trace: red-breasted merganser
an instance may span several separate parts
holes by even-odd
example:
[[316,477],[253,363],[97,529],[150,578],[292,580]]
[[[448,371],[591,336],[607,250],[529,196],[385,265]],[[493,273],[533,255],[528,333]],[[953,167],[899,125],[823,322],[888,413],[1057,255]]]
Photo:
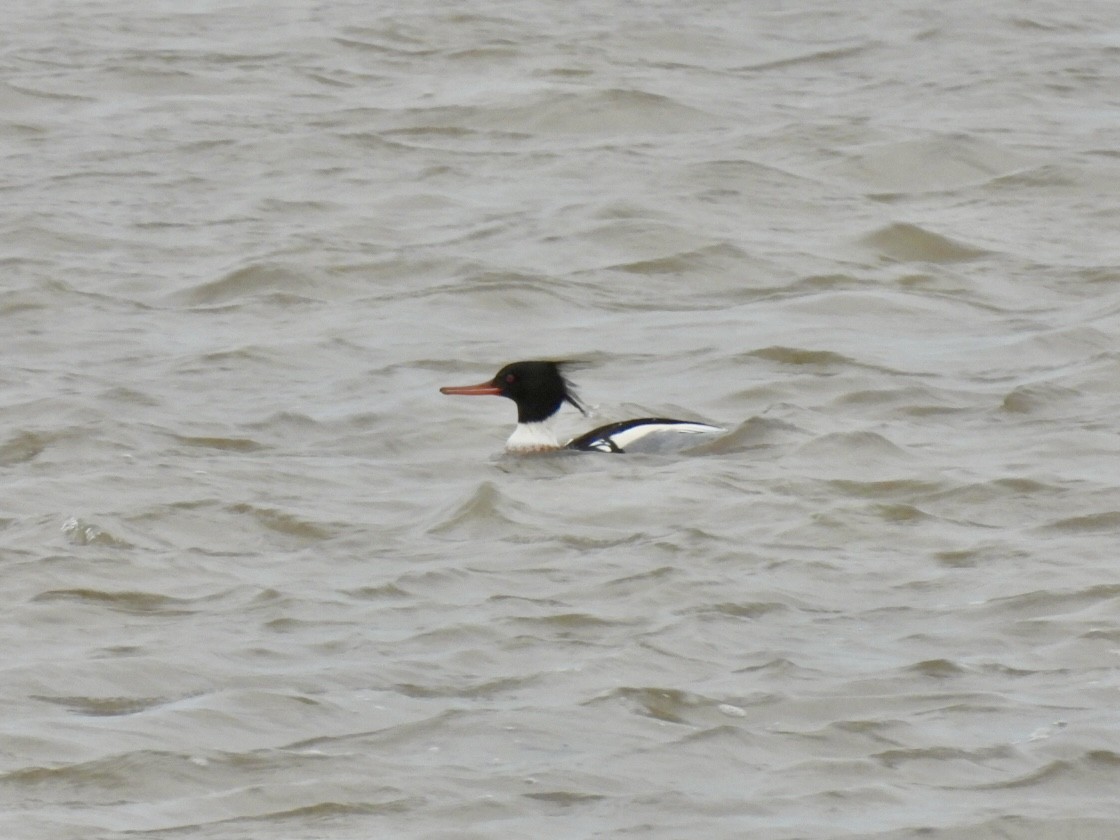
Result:
[[518,423],[506,446],[507,450],[514,453],[546,452],[560,449],[619,453],[628,452],[656,452],[674,449],[700,442],[701,436],[724,432],[721,427],[699,422],[660,418],[640,418],[605,425],[577,437],[566,444],[561,444],[551,429],[550,422],[566,401],[586,416],[586,411],[561,371],[563,363],[551,361],[523,361],[505,365],[491,380],[472,386],[441,387],[441,393],[452,395],[491,395],[508,397],[518,405]]

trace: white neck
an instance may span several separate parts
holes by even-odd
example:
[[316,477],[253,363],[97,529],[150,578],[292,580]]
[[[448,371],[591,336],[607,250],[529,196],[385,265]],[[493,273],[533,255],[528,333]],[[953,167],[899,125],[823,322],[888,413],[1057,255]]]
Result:
[[549,421],[518,423],[513,433],[507,441],[506,448],[509,452],[521,454],[550,451],[560,449],[561,445],[552,430]]

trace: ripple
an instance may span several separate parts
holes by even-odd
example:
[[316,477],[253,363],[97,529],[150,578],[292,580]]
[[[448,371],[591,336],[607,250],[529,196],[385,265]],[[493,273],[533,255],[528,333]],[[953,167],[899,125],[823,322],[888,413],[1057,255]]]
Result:
[[788,611],[790,607],[784,603],[768,601],[719,602],[710,606],[692,608],[691,612],[701,615],[715,614],[753,620],[757,619],[772,613]]
[[922,661],[909,666],[906,670],[921,676],[943,679],[960,675],[967,671],[952,660],[941,658]]
[[1120,584],[1100,584],[1081,589],[1073,590],[1036,590],[1006,597],[992,599],[984,603],[984,608],[993,610],[1001,614],[1010,613],[1018,617],[1044,617],[1065,612],[1072,612],[1089,607],[1103,601],[1111,601],[1120,598]]
[[290,513],[272,508],[264,508],[245,503],[240,503],[226,507],[228,511],[240,515],[248,515],[258,524],[271,531],[305,540],[314,541],[325,540],[335,536],[336,531],[332,528],[309,521]]
[[526,106],[460,110],[457,121],[467,125],[542,135],[571,134],[601,136],[695,132],[719,125],[720,121],[703,110],[685,105],[668,96],[632,89],[617,88],[551,95]]
[[[633,261],[607,266],[611,270],[647,276],[697,274],[714,271],[732,261],[743,260],[746,255],[739,249],[724,243],[676,252],[658,257]],[[695,295],[695,289],[681,289],[688,296]]]
[[465,538],[493,534],[504,527],[516,524],[514,519],[507,511],[520,511],[520,506],[515,504],[504,496],[494,483],[485,481],[469,493],[467,498],[455,505],[451,511],[442,515],[437,523],[431,526],[428,530],[432,534]]
[[1049,523],[1042,527],[1050,530],[1079,533],[1104,532],[1115,532],[1120,526],[1120,511],[1108,511],[1097,513],[1061,519]]
[[564,633],[569,633],[573,631],[592,630],[623,625],[633,625],[639,623],[634,621],[622,621],[607,619],[585,613],[557,613],[548,615],[531,617],[527,616],[513,618],[509,620],[510,624],[536,629],[543,628],[549,631],[560,631]]
[[856,364],[853,359],[838,353],[831,351],[778,346],[773,346],[750,352],[746,355],[771,361],[798,366],[811,366],[824,368],[847,367]]
[[412,698],[443,698],[486,699],[510,693],[530,685],[538,679],[537,674],[512,677],[505,677],[472,682],[465,680],[453,684],[437,685],[431,684],[423,685],[412,683],[396,683],[391,688],[404,696]]
[[24,431],[17,433],[0,445],[0,465],[9,466],[33,460],[47,448],[49,441],[44,435]]
[[1075,390],[1051,384],[1043,385],[1026,385],[1017,387],[1005,396],[1001,404],[1001,409],[1006,412],[1016,414],[1033,414],[1047,408],[1060,408],[1067,411],[1070,404],[1078,399],[1079,395]]
[[877,499],[930,494],[944,487],[943,482],[935,482],[916,479],[907,479],[860,481],[844,479],[828,480],[827,485],[833,488],[843,495],[856,497]]
[[250,452],[262,449],[265,445],[251,439],[243,438],[210,437],[202,436],[187,436],[173,435],[174,439],[188,446],[226,451],[243,452]]
[[81,588],[47,590],[31,599],[36,602],[73,601],[105,606],[117,611],[133,614],[187,615],[195,611],[186,607],[191,601],[148,592],[134,591],[113,592]]
[[924,417],[967,411],[971,408],[956,395],[948,394],[936,389],[919,386],[911,386],[902,388],[886,387],[854,390],[840,396],[833,403],[838,406],[867,406],[875,410],[877,416],[881,416],[884,409],[892,409],[903,416]]
[[877,432],[863,431],[854,432],[835,432],[820,436],[800,446],[796,452],[799,457],[819,463],[843,464],[864,467],[911,463],[914,459],[908,452]]
[[987,255],[987,251],[954,240],[932,232],[913,224],[895,223],[880,229],[862,238],[860,243],[873,249],[882,257],[893,261],[906,262],[951,263],[977,259]]
[[345,591],[346,595],[356,599],[365,600],[402,599],[413,597],[413,593],[393,583],[376,586],[365,586]]
[[302,298],[304,293],[314,288],[314,284],[304,275],[286,266],[272,263],[256,263],[236,269],[215,280],[197,285],[177,293],[177,298],[184,303],[196,306],[208,306],[228,303],[254,297],[270,296],[280,292],[298,300]]
[[754,71],[763,70],[774,70],[808,63],[815,64],[821,62],[835,61],[859,55],[872,47],[872,42],[867,41],[849,46],[807,51],[793,55],[767,59],[756,63],[744,65],[737,69]]
[[968,749],[940,746],[933,747],[889,749],[875,754],[872,757],[891,769],[896,769],[908,763],[928,761],[944,762],[961,761],[975,764],[1008,758],[1013,752],[1008,746],[1000,745],[976,749]]
[[727,433],[688,449],[689,453],[700,455],[724,455],[770,447],[775,447],[792,440],[801,441],[808,433],[785,421],[764,417],[753,417],[744,421]]
[[109,697],[55,696],[33,695],[33,699],[62,706],[76,714],[93,717],[115,717],[137,714],[184,698],[178,697],[174,698],[162,697]]
[[705,701],[695,695],[675,689],[653,688],[620,688],[612,692],[611,696],[622,699],[641,714],[670,723],[687,723],[688,712]]
[[526,798],[567,807],[608,799],[607,795],[601,794],[572,791],[555,790],[545,792],[522,794]]
[[1008,176],[1033,166],[1025,157],[995,144],[967,137],[944,136],[870,146],[860,150],[841,163],[826,170],[830,174],[839,176],[883,197],[952,190],[986,184],[997,178]]
[[1068,774],[1072,768],[1072,763],[1065,761],[1057,760],[1048,763],[1032,771],[1016,776],[1004,781],[973,785],[970,789],[975,790],[1004,790],[1031,787],[1048,782]]
[[689,741],[703,741],[729,734],[738,735],[740,723],[735,723],[749,716],[746,706],[769,705],[774,699],[770,694],[760,694],[749,699],[737,698],[732,702],[678,689],[654,687],[621,687],[594,699],[589,704],[621,702],[639,715],[670,723],[684,724],[697,729],[684,737]]

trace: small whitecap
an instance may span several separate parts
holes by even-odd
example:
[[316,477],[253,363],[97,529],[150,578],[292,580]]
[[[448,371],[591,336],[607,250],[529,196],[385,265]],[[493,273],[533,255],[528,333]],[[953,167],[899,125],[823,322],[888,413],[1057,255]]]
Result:
[[1051,724],[1038,728],[1029,735],[1027,740],[1031,742],[1045,739],[1050,737],[1059,731],[1065,728],[1067,724],[1065,720],[1058,720]]

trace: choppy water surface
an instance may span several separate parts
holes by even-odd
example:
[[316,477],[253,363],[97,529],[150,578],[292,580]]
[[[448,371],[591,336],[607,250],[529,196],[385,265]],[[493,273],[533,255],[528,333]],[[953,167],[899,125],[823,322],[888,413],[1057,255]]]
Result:
[[[1120,429],[1120,127],[1120,18],[1113,3],[542,3],[124,4],[107,1],[9,8],[0,92],[3,366],[0,370],[0,559],[4,577],[0,833],[11,838],[542,838],[1115,838],[1120,811]],[[440,397],[438,386],[482,380],[507,360],[569,356],[598,423],[649,411],[726,424],[727,437],[685,457],[502,457],[512,404]]]

